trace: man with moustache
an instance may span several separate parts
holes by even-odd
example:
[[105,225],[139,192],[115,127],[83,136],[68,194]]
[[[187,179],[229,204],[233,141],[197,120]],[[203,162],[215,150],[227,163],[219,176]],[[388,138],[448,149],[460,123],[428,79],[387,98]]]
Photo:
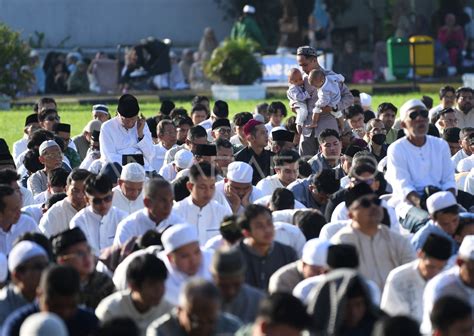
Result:
[[473,90],[469,87],[461,87],[456,90],[456,117],[458,121],[457,127],[461,128],[470,127],[474,127],[473,94]]

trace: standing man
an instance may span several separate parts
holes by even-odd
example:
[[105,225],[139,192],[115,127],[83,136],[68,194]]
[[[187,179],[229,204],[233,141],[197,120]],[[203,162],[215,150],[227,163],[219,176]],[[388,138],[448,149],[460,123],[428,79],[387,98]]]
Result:
[[100,143],[101,159],[105,162],[113,162],[122,163],[122,156],[128,154],[143,154],[145,165],[145,170],[151,170],[150,164],[154,155],[154,150],[152,138],[144,117],[138,116],[140,110],[138,102],[136,98],[128,93],[120,97],[117,110],[118,115],[102,125],[100,135]]
[[[330,113],[332,109],[331,107],[327,106],[322,111],[317,127],[313,129],[303,126],[302,137],[301,135],[299,151],[301,156],[314,156],[318,151],[318,143],[317,138],[322,131],[329,128],[338,131],[337,121]],[[317,53],[314,48],[307,46],[302,46],[297,49],[297,61],[304,73],[304,86],[306,91],[310,94],[312,98],[307,100],[308,111],[312,111],[318,98],[317,89],[309,84],[308,79],[309,73],[313,70],[318,70],[322,69],[317,60]],[[343,110],[353,104],[353,97],[346,85],[342,84],[340,88],[341,94],[341,101],[338,107],[338,110]],[[311,123],[312,113],[308,113],[308,116],[304,124],[309,126]],[[326,76],[335,74],[335,72],[323,70]],[[290,105],[294,108],[296,102],[290,101]]]

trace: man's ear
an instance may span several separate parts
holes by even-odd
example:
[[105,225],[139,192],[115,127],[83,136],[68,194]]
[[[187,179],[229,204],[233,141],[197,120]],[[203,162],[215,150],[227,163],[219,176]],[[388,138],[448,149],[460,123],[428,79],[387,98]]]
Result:
[[191,192],[193,187],[193,183],[189,181],[187,182],[186,183],[186,188],[187,188],[189,192]]
[[400,121],[400,127],[402,128],[406,128],[406,126],[407,126],[405,121]]
[[147,197],[146,196],[143,200],[145,207],[149,208],[151,207],[151,203],[152,203],[151,199]]

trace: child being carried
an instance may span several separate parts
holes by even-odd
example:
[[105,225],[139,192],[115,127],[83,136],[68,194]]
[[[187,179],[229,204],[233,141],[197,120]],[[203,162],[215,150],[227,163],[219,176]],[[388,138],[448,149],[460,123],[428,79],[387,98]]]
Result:
[[305,90],[303,78],[302,74],[299,69],[295,68],[290,69],[288,78],[289,82],[289,88],[287,91],[287,97],[292,101],[296,102],[297,109],[296,124],[298,134],[302,134],[302,128],[304,124],[308,114],[308,112],[306,100],[311,98],[311,95]]

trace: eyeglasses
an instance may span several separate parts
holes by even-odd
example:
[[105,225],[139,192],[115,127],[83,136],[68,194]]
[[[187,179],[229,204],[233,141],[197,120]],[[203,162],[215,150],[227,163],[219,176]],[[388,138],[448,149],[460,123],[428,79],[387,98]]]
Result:
[[409,114],[409,118],[412,120],[414,120],[419,116],[423,117],[424,118],[428,118],[429,113],[428,110],[424,110],[418,110],[414,111]]
[[92,199],[92,203],[95,205],[99,205],[103,203],[103,202],[108,203],[112,201],[113,197],[113,195],[111,194],[101,198],[97,197],[95,197]]
[[363,208],[370,208],[372,204],[373,205],[380,206],[381,204],[381,199],[374,197],[376,198],[368,199],[366,198],[361,200],[359,203],[359,206]]
[[48,116],[44,119],[47,121],[60,121],[60,117],[59,116],[55,116],[52,115]]

